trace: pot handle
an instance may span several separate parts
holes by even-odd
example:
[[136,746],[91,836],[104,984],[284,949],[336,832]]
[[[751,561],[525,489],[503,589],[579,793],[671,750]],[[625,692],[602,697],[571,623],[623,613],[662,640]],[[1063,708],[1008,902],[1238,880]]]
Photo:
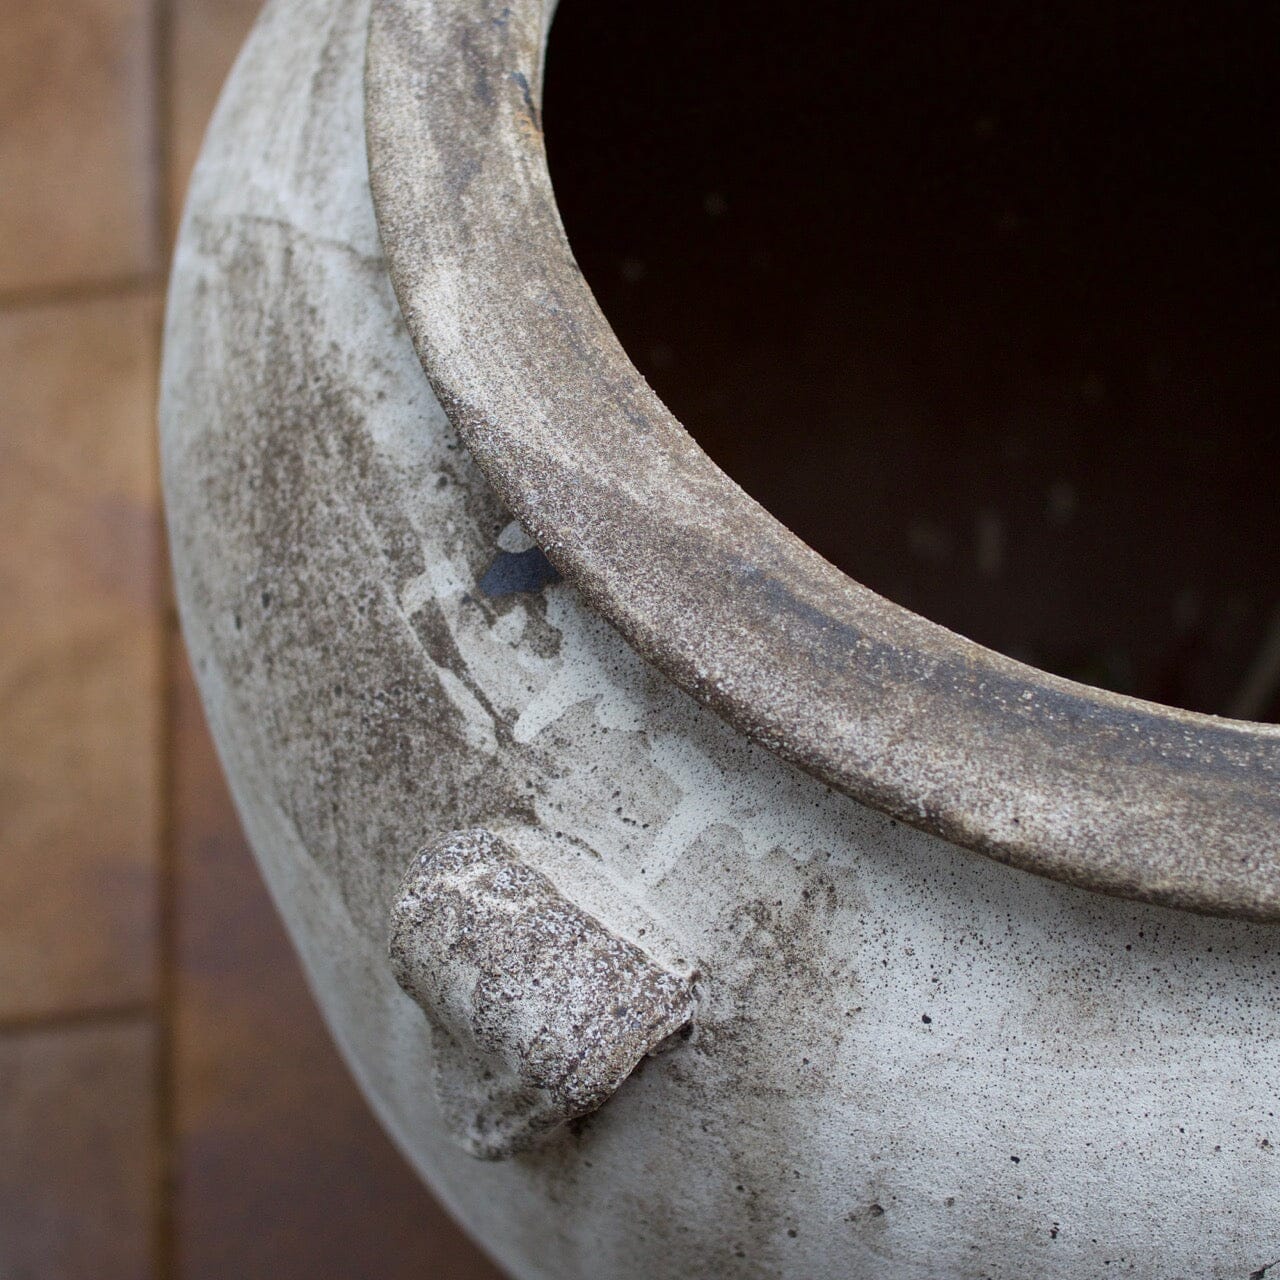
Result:
[[437,1095],[455,1140],[477,1158],[508,1158],[564,1123],[597,1110],[647,1056],[665,1049],[691,1027],[694,1014],[693,974],[680,974],[662,965],[636,944],[620,937],[564,895],[545,874],[522,861],[506,841],[484,828],[447,833],[422,849],[414,859],[392,905],[389,954],[397,981],[425,1012],[432,1031]]

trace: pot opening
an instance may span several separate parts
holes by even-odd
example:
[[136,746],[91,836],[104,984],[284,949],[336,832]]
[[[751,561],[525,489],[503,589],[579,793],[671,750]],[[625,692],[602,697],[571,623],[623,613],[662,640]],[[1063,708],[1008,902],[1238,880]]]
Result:
[[1280,721],[1280,547],[1276,517],[1280,459],[1280,166],[1276,151],[1278,14],[1254,7],[1245,22],[1210,6],[930,6],[878,0],[856,6],[822,0],[790,15],[760,4],[561,0],[549,47],[544,111],[551,175],[570,240],[586,277],[632,360],[703,447],[736,481],[822,554],[871,588],[975,640],[1060,675],[1194,710]]

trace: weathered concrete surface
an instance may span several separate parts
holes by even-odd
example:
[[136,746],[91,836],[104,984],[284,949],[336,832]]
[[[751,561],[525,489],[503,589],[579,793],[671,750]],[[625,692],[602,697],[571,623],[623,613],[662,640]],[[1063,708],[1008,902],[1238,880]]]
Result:
[[451,420],[499,494],[583,597],[664,673],[747,735],[847,794],[936,835],[1024,869],[1120,896],[1253,919],[1280,921],[1280,726],[1255,725],[1163,707],[1061,679],[979,646],[868,590],[815,553],[724,474],[659,401],[626,355],[594,301],[563,234],[546,165],[537,101],[546,14],[543,0],[373,0],[366,77],[366,123],[374,204],[391,275],[416,351]]
[[425,848],[413,861],[393,905],[389,954],[398,983],[423,1007],[432,1027],[438,1097],[455,1136],[474,1156],[501,1159],[526,1148],[555,1127],[594,1112],[609,1099],[645,1056],[667,1047],[675,1034],[689,1029],[694,1015],[692,975],[678,975],[655,964],[640,947],[615,935],[572,902],[545,875],[523,863],[507,842],[482,829],[447,834]]
[[[809,1280],[1141,1276],[1241,1280],[1280,1255],[1277,938],[1272,930],[1105,899],[977,859],[843,798],[742,738],[647,666],[564,582],[494,595],[479,586],[499,556],[528,548],[452,433],[424,378],[387,279],[370,202],[360,106],[366,8],[343,0],[274,0],[242,61],[210,135],[175,264],[164,381],[164,474],[183,620],[206,705],[246,827],[335,1034],[379,1114],[423,1175],[514,1275],[560,1280],[794,1276]],[[452,1143],[431,1082],[435,1051],[424,1015],[398,985],[385,951],[388,914],[413,851],[440,832],[478,826],[495,831],[588,914],[674,972],[701,974],[695,1033],[672,1052],[646,1059],[603,1107],[510,1161],[479,1163]]]

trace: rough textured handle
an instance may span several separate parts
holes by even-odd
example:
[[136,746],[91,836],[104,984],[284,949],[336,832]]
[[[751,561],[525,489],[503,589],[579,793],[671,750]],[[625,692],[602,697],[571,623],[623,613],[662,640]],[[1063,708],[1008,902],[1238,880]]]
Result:
[[436,1084],[443,1110],[457,1140],[479,1158],[502,1159],[530,1145],[539,1135],[602,1106],[642,1060],[691,1023],[695,1005],[689,977],[668,970],[567,899],[544,874],[522,862],[506,842],[485,829],[448,833],[423,849],[414,860],[392,906],[389,951],[397,981],[423,1008],[431,1025],[436,1053]]

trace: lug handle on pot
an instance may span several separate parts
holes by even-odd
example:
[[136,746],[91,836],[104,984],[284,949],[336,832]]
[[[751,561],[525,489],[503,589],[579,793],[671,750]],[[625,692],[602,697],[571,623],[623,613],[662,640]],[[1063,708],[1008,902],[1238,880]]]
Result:
[[515,1154],[561,1124],[594,1111],[608,1100],[645,1056],[659,1051],[692,1023],[695,1007],[690,975],[674,973],[571,901],[541,872],[522,861],[507,842],[484,828],[447,833],[422,849],[412,863],[392,905],[389,953],[397,981],[425,1012],[433,1031],[437,1093],[454,1138],[477,1158],[500,1159]]

